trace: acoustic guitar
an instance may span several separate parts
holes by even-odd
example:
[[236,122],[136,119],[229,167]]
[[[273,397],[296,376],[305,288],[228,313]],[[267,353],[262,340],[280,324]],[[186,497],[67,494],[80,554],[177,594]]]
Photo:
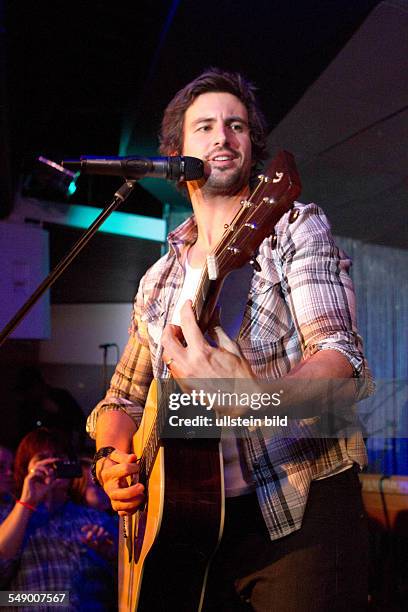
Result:
[[[146,502],[130,517],[122,521],[119,549],[119,611],[144,612],[196,612],[202,608],[210,563],[222,536],[224,515],[223,463],[219,438],[197,438],[187,435],[183,438],[171,439],[163,435],[168,415],[166,393],[159,393],[158,382],[154,380],[149,391],[141,424],[133,439],[133,449],[139,460],[139,479],[146,487]],[[256,257],[257,248],[266,237],[272,236],[272,247],[276,241],[274,228],[279,219],[292,208],[289,220],[294,221],[298,214],[292,203],[302,190],[292,154],[282,151],[272,161],[264,174],[259,176],[257,184],[249,199],[243,200],[239,211],[231,223],[227,226],[221,240],[207,259],[193,302],[193,307],[201,330],[205,332],[213,314],[224,280],[229,273],[250,261],[256,270],[260,270]]]

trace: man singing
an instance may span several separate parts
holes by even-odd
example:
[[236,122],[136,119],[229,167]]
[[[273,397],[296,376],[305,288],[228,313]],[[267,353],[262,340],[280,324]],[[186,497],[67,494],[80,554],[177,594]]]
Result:
[[[370,392],[372,385],[356,327],[354,293],[348,273],[350,262],[335,245],[326,216],[315,204],[295,204],[299,216],[294,221],[286,213],[275,227],[276,243],[269,237],[262,242],[257,258],[260,268],[252,274],[245,296],[243,314],[236,342],[232,342],[220,327],[215,328],[218,346],[209,343],[197,326],[191,302],[207,257],[241,207],[241,201],[250,196],[250,187],[265,156],[266,131],[264,121],[255,97],[255,88],[240,75],[211,68],[179,91],[167,107],[162,123],[160,152],[165,155],[185,155],[203,159],[207,170],[207,178],[185,184],[195,214],[169,235],[169,251],[143,277],[135,301],[129,342],[118,364],[106,397],[98,404],[88,419],[88,429],[99,453],[95,472],[117,512],[133,514],[144,500],[144,489],[140,483],[125,487],[123,477],[137,472],[138,468],[130,443],[139,424],[151,380],[171,375],[176,379],[248,379],[254,382],[280,380],[277,389],[295,390],[297,382],[308,381],[308,405],[319,405],[319,398],[314,396],[314,381],[351,380],[360,397]],[[210,569],[203,610],[233,611],[244,610],[287,612],[365,609],[367,600],[367,551],[366,528],[357,473],[367,460],[362,436],[298,439],[261,431],[256,436],[222,440],[226,504],[224,536]],[[174,325],[181,324],[184,342]]]

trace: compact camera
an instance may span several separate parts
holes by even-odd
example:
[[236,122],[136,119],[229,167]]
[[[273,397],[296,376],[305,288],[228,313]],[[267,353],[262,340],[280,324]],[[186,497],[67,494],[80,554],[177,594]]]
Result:
[[54,470],[55,478],[59,478],[68,479],[77,478],[82,476],[82,469],[80,464],[78,461],[64,460],[56,460],[52,466]]

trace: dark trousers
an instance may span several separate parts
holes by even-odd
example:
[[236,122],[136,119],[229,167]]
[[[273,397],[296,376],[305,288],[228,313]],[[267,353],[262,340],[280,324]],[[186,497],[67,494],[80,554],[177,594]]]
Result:
[[223,540],[211,566],[204,608],[205,612],[233,612],[254,610],[260,612],[356,612],[367,609],[367,589],[368,545],[367,524],[361,498],[361,489],[357,473],[358,469],[354,467],[335,476],[312,483],[301,529],[279,540],[271,541],[259,508],[255,494],[227,500],[226,520]]

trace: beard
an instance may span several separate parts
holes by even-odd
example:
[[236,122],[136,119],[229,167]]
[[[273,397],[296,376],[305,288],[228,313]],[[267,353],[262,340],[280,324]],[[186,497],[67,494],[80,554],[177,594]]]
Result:
[[212,196],[233,196],[239,193],[249,182],[249,171],[246,172],[244,168],[228,168],[224,169],[215,167],[210,174],[202,188],[203,193]]

